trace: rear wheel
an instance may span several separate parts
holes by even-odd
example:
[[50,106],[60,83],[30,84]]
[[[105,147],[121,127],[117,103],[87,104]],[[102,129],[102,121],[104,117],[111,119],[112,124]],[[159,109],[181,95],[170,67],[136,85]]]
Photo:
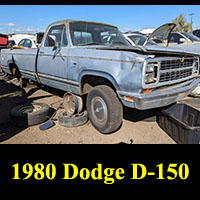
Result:
[[122,105],[113,89],[108,86],[104,85],[100,85],[102,86],[97,86],[93,89],[90,92],[87,97],[87,103],[86,101],[87,106],[88,116],[93,126],[100,132],[106,134],[111,133],[115,131],[119,128],[122,123],[123,115],[123,109]]

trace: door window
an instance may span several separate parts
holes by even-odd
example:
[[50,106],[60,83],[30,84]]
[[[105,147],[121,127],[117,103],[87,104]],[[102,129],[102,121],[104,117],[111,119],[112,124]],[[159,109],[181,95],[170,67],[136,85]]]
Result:
[[169,37],[169,43],[180,43],[180,39],[183,38],[185,38],[179,34],[175,33],[171,33]]
[[64,25],[59,25],[57,26],[51,27],[51,29],[50,29],[46,38],[44,46],[47,47],[54,47],[56,43],[56,41],[59,47],[63,46],[67,46],[67,40],[66,33],[66,29]]
[[25,40],[24,38],[23,40],[21,40],[18,44],[18,46],[24,46]]

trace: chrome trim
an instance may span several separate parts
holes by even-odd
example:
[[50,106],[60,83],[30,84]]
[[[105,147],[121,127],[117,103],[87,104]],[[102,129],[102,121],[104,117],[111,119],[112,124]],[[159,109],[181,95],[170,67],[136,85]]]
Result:
[[63,78],[61,78],[49,75],[41,73],[38,73],[38,76],[42,78],[50,79],[56,81],[60,81],[65,83],[70,84],[77,86],[79,86],[79,82],[74,81]]
[[[1,55],[21,55],[24,56],[24,55],[28,56],[26,55],[31,56],[35,56],[35,54],[27,54],[19,53],[13,52],[15,53],[12,52],[8,53],[2,52]],[[21,49],[20,48],[20,50],[21,50]]]
[[[99,60],[108,61],[117,62],[132,63],[135,61],[121,60],[116,59],[104,58],[91,57],[81,56],[61,56],[64,58],[69,58],[82,59],[86,59]],[[23,55],[24,57],[24,54],[20,53],[2,53],[5,55]],[[39,53],[40,58],[42,56],[54,57],[53,56],[52,54],[41,54]],[[26,54],[27,57],[27,55],[30,56],[35,56],[35,54]],[[62,57],[59,55],[55,56],[58,57]]]
[[33,76],[35,76],[35,73],[30,71],[27,71],[20,69],[20,72],[23,74],[27,74]]

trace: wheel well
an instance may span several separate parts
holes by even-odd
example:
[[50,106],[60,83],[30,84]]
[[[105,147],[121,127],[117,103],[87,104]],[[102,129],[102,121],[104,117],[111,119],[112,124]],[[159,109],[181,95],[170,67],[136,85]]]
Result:
[[107,79],[103,77],[91,75],[86,75],[82,78],[81,83],[81,92],[82,94],[86,94],[90,92],[92,88],[98,85],[106,85],[110,87],[115,91],[116,90],[113,84]]
[[21,74],[16,64],[14,63],[10,63],[9,66],[9,68],[11,75],[15,76],[19,79],[21,76]]

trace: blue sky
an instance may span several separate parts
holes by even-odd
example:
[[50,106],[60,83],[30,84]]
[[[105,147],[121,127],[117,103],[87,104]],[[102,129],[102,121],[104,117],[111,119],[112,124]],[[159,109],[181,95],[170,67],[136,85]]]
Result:
[[189,13],[194,13],[193,20],[194,22],[193,27],[200,27],[200,5],[57,5],[59,6],[53,5],[0,5],[0,33],[9,33],[14,32],[18,33],[23,32],[35,32],[44,31],[47,26],[52,22],[64,19],[72,19],[94,21],[106,23],[118,26],[121,31],[136,30],[140,30],[146,28],[155,28],[165,23],[171,22],[175,18],[181,13],[185,14],[188,21],[190,21]]

